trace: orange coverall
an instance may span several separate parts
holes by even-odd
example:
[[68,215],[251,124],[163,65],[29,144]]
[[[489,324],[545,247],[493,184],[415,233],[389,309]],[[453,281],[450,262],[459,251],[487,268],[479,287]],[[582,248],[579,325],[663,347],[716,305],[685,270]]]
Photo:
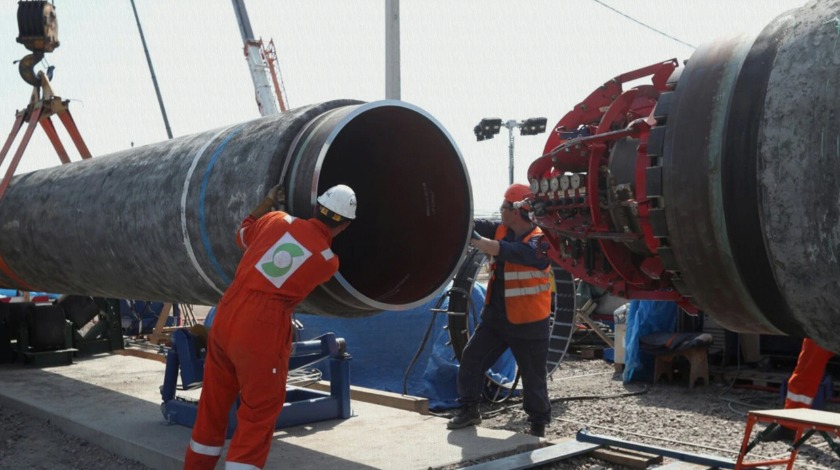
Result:
[[806,338],[803,342],[796,366],[788,382],[787,392],[784,409],[796,408],[811,408],[815,399],[828,362],[835,354],[819,346],[813,340]]
[[245,251],[237,269],[234,279],[218,305],[208,340],[203,386],[200,398],[197,417],[185,459],[185,469],[211,469],[215,467],[224,446],[229,412],[238,394],[241,402],[237,412],[237,426],[227,453],[226,462],[239,464],[239,468],[262,468],[267,460],[276,421],[285,400],[287,376],[292,336],[291,319],[293,308],[318,285],[330,279],[338,269],[339,261],[330,249],[331,237],[329,229],[320,221],[295,218],[283,212],[275,211],[256,219],[250,216],[243,221],[237,235],[237,242]]

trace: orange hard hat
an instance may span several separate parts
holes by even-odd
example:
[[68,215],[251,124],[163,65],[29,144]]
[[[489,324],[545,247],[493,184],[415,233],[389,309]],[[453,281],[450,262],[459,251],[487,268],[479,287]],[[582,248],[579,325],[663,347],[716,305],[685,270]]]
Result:
[[513,184],[507,188],[504,194],[504,199],[510,202],[518,202],[524,200],[531,192],[529,187],[523,184]]

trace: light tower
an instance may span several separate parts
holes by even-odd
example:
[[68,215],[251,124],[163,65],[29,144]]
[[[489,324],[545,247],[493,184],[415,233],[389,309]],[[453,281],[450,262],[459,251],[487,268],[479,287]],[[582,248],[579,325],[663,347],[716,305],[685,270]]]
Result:
[[500,132],[502,126],[507,127],[509,134],[509,184],[513,184],[514,178],[514,141],[513,128],[520,128],[520,136],[527,136],[540,134],[545,132],[547,119],[544,116],[539,118],[530,118],[520,121],[512,120],[508,120],[503,123],[502,118],[484,118],[474,127],[474,132],[478,141],[490,139]]

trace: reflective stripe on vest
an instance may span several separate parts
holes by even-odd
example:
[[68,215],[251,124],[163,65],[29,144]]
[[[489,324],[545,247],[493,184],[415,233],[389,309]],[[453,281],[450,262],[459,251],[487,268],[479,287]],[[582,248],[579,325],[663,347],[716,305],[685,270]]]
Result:
[[[550,264],[546,269],[540,270],[532,267],[506,262],[504,268],[505,309],[508,320],[514,324],[522,324],[535,322],[546,318],[550,315],[551,295],[550,288],[551,268]],[[522,239],[522,243],[529,244],[531,239],[543,235],[540,227],[536,227]],[[502,240],[507,234],[508,228],[500,224],[496,231],[495,240]],[[494,263],[491,269],[495,276],[496,264]],[[490,292],[488,291],[486,299],[490,300]]]
[[513,288],[505,289],[505,297],[511,297],[531,295],[546,291],[550,289],[548,283],[543,285],[523,288]]
[[505,280],[525,279],[542,278],[548,279],[551,276],[549,272],[545,271],[535,271],[504,272]]

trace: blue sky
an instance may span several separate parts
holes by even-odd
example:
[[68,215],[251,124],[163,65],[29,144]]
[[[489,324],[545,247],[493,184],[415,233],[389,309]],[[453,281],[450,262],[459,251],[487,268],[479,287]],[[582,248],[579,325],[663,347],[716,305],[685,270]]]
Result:
[[[626,0],[403,0],[400,6],[401,21],[402,99],[429,111],[449,131],[461,151],[470,174],[477,213],[494,211],[508,182],[508,131],[489,141],[477,142],[471,130],[483,116],[519,120],[531,117],[547,117],[550,126],[599,85],[620,73],[672,58],[687,60],[697,45],[740,34],[755,35],[778,14],[803,5],[803,0],[670,0],[630,1]],[[60,97],[71,100],[70,109],[94,156],[168,139],[166,134],[129,0],[55,1],[61,45],[44,61],[56,67],[52,86]],[[187,135],[259,117],[235,15],[230,0],[135,0],[174,136]],[[275,42],[291,107],[343,98],[371,101],[385,98],[384,0],[245,0],[255,35]],[[17,42],[16,1],[5,0],[0,8],[0,134],[5,141],[17,111],[28,103],[31,87],[20,78],[14,62],[29,53]],[[40,128],[22,159],[17,174],[59,164],[58,159]],[[516,133],[515,179],[524,180],[528,164],[542,152],[547,135],[521,137]],[[604,3],[678,40],[671,39],[605,7]],[[5,173],[11,154],[0,168]]]

